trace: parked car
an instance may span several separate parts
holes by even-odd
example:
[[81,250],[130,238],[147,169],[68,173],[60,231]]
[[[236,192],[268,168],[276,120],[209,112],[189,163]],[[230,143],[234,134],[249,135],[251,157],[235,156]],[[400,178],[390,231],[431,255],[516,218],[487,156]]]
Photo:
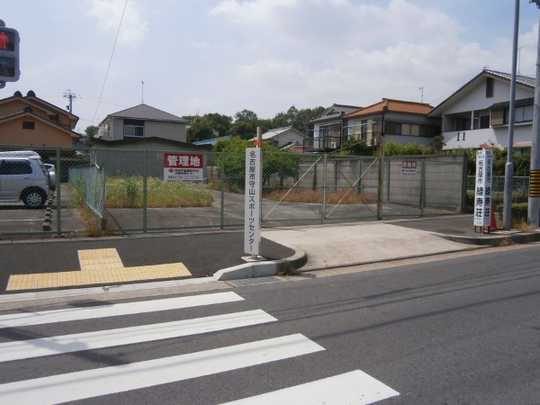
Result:
[[55,165],[48,163],[43,163],[41,157],[37,152],[29,150],[17,150],[15,151],[4,151],[0,152],[0,158],[11,157],[15,157],[33,159],[38,161],[46,170],[48,176],[49,184],[49,189],[54,190],[56,185],[55,172]]
[[48,174],[40,160],[30,158],[18,157],[5,157],[0,154],[0,201],[22,201],[28,208],[37,208],[41,207],[46,203],[48,196],[49,183]]
[[54,190],[56,186],[55,168],[54,164],[47,163],[42,164],[47,171],[49,182],[49,186],[51,190]]

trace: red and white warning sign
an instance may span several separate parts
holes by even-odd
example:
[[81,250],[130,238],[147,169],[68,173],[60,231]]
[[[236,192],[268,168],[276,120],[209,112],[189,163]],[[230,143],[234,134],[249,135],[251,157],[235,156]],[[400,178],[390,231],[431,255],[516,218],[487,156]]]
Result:
[[202,181],[204,178],[203,172],[204,164],[203,155],[195,153],[164,153],[164,180],[169,181]]

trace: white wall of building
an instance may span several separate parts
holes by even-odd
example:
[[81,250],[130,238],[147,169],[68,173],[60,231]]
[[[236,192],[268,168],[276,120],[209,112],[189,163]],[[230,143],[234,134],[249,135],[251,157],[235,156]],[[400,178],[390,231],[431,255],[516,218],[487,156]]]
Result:
[[[455,149],[480,148],[483,144],[493,145],[502,148],[507,145],[508,134],[507,133],[508,129],[507,125],[502,127],[481,129],[464,131],[451,131],[443,133],[444,141],[445,144],[444,149]],[[532,124],[529,123],[525,124],[516,124],[514,128],[514,146],[519,147],[530,147],[532,132]]]
[[[486,95],[486,81],[485,78],[470,88],[467,92],[460,97],[453,103],[445,108],[443,112],[445,115],[470,111],[475,110],[480,110],[489,108],[493,104],[501,102],[508,102],[510,93],[510,83],[505,80],[494,79],[494,90],[493,97],[487,98]],[[534,97],[534,89],[517,84],[516,89],[516,99],[522,99]]]
[[[187,130],[186,124],[181,123],[154,121],[145,121],[144,137],[154,137],[182,142],[187,142]],[[101,139],[109,141],[115,141],[124,139],[124,118],[113,118],[115,117],[106,119],[99,127],[98,134]]]
[[[446,127],[447,115],[487,109],[494,104],[504,102],[508,102],[510,97],[510,82],[500,79],[494,78],[494,88],[493,97],[486,97],[486,78],[484,78],[474,85],[471,85],[469,89],[450,105],[446,106],[442,113],[442,117],[443,131]],[[506,146],[508,126],[500,126],[502,127],[459,131],[444,131],[443,136],[445,145],[444,149],[479,148],[485,144],[490,144],[501,148]],[[531,123],[515,124],[514,135],[514,145],[518,147],[523,147],[531,144],[532,127]],[[517,84],[516,89],[516,100],[534,97],[534,89]]]
[[277,142],[277,146],[280,147],[290,143],[293,143],[297,145],[303,145],[304,137],[302,133],[296,130],[292,129],[276,136],[271,141]]

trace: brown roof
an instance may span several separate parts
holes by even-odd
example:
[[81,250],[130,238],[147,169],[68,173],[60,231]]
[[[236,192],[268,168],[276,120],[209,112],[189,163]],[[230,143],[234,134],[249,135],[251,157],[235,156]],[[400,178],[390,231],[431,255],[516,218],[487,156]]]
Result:
[[389,111],[405,113],[419,114],[424,115],[429,113],[433,108],[430,104],[424,103],[391,99],[384,98],[379,102],[345,115],[345,118],[351,118],[365,116],[385,111]]
[[0,118],[0,124],[7,122],[20,117],[31,117],[38,120],[47,125],[55,128],[59,130],[68,134],[74,138],[79,138],[81,135],[67,128],[65,128],[32,112],[30,111],[20,111],[22,112],[17,112],[4,116]]

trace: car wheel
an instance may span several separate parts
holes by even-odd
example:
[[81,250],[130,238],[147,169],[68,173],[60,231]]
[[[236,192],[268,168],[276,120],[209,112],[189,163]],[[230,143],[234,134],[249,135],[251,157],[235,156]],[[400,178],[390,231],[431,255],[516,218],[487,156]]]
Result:
[[22,200],[26,207],[31,208],[40,208],[45,204],[47,196],[45,192],[41,189],[33,188],[35,189],[30,189],[24,192],[22,196]]

